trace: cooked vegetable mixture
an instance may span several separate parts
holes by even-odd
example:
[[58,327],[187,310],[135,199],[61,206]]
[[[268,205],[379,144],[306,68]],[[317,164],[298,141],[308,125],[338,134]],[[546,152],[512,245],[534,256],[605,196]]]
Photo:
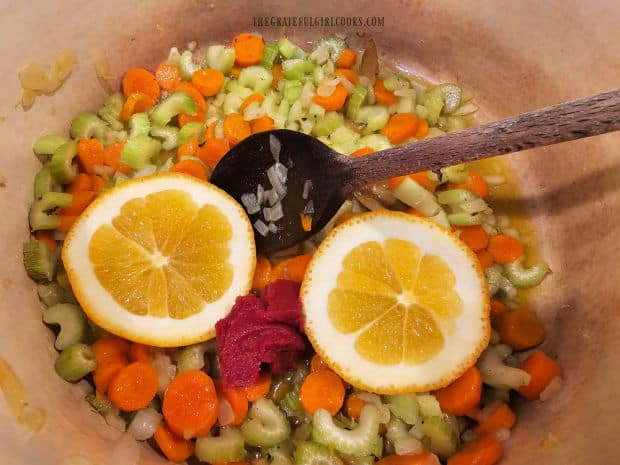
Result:
[[[216,324],[217,339],[185,347],[160,348],[132,342],[102,330],[85,316],[59,258],[67,231],[99,195],[130,179],[168,172],[184,173],[208,182],[211,170],[232,146],[254,133],[283,128],[310,133],[344,155],[362,156],[393,146],[466,128],[477,106],[457,84],[432,85],[379,64],[372,40],[365,51],[353,51],[341,37],[319,39],[309,53],[286,38],[270,43],[251,33],[236,35],[231,44],[170,51],[168,59],[152,71],[136,67],[125,72],[121,92],[108,96],[97,114],[79,113],[71,123],[69,135],[46,135],[37,139],[32,150],[44,163],[34,180],[34,202],[28,216],[33,237],[23,246],[24,264],[45,307],[42,320],[56,332],[56,371],[65,381],[86,383],[91,387],[86,399],[111,426],[146,441],[171,461],[206,462],[212,464],[407,464],[492,465],[502,458],[502,447],[517,419],[511,401],[520,396],[528,400],[549,397],[561,385],[561,369],[551,357],[536,348],[545,339],[545,329],[534,312],[519,304],[519,289],[536,287],[550,270],[542,261],[526,267],[524,245],[509,218],[492,213],[493,187],[505,181],[502,175],[483,176],[463,165],[390,179],[355,192],[321,233],[299,246],[268,257],[257,257],[251,295],[239,297],[230,315]],[[488,282],[492,328],[490,344],[475,364],[447,386],[431,392],[380,395],[346,383],[313,349],[305,336],[298,290],[315,249],[332,229],[367,210],[395,210],[428,219],[452,231],[475,253]],[[259,234],[274,230],[277,214],[254,226]],[[299,215],[304,229],[311,230],[312,210]],[[255,199],[243,204],[258,211]],[[306,197],[313,186],[303,186]]]

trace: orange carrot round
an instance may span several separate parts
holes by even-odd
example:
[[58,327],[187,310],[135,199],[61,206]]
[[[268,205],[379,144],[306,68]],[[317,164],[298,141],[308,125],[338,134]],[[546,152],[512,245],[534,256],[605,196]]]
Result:
[[272,273],[272,282],[278,279],[285,279],[298,282],[302,282],[308,265],[312,257],[312,254],[304,254],[284,260],[274,267]]
[[250,136],[251,134],[251,127],[249,123],[245,121],[241,115],[237,113],[232,113],[227,116],[224,121],[223,126],[224,135],[231,145],[232,146],[236,145],[242,140]]
[[197,113],[205,114],[206,108],[206,102],[202,94],[192,83],[188,82],[179,82],[172,91],[183,91],[190,95],[195,101],[197,106]]
[[129,363],[125,360],[117,359],[119,360],[111,360],[103,363],[99,363],[93,374],[93,381],[97,390],[102,393],[106,393],[112,380],[118,373],[118,372]]
[[541,322],[535,313],[531,310],[524,308],[518,308],[494,315],[493,326],[498,333],[502,342],[517,350],[524,350],[538,345],[543,342],[545,335],[545,331]]
[[230,145],[227,139],[219,138],[209,138],[203,145],[198,148],[196,155],[206,164],[213,169],[221,159],[230,149]]
[[378,103],[387,106],[393,105],[398,100],[395,94],[384,86],[384,82],[382,79],[378,79],[375,81],[374,88],[375,98]]
[[346,414],[349,418],[353,419],[358,422],[363,408],[367,402],[353,393],[347,397],[345,404],[345,410]]
[[83,171],[89,174],[94,174],[95,170],[95,166],[104,164],[104,152],[102,144],[96,139],[80,139],[77,144],[77,156],[79,164]]
[[261,61],[265,46],[263,39],[261,37],[248,33],[242,33],[233,38],[232,46],[235,50],[235,63],[241,67],[245,67],[257,64]]
[[492,254],[487,250],[481,250],[481,251],[477,253],[478,258],[481,266],[484,269],[488,268],[492,266],[494,262]]
[[115,336],[103,336],[92,345],[93,352],[98,363],[101,364],[110,361],[120,360],[127,361],[127,359],[131,343],[128,341]]
[[212,379],[205,373],[199,370],[188,370],[177,375],[170,383],[165,392],[162,407],[162,412],[167,424],[172,432],[187,439],[207,434],[215,423],[218,413],[218,403],[216,390]]
[[447,460],[447,465],[494,465],[502,458],[502,447],[500,441],[493,435],[483,435],[466,444],[458,451]]
[[550,383],[555,378],[561,376],[561,368],[557,363],[540,350],[536,350],[523,362],[521,369],[530,374],[531,378],[529,384],[521,387],[518,391],[522,395],[528,400],[532,400],[538,397]]
[[355,157],[364,156],[375,152],[375,150],[369,147],[363,147],[350,154],[351,157]]
[[492,299],[490,302],[490,306],[491,314],[492,316],[496,316],[502,313],[504,313],[510,311],[510,308],[508,307],[500,301],[498,300]]
[[224,75],[220,70],[212,69],[207,69],[201,68],[193,73],[191,83],[199,90],[203,96],[208,97],[216,95],[220,90],[224,82]]
[[157,428],[154,434],[154,438],[158,446],[167,459],[173,462],[181,462],[190,457],[193,453],[194,447],[192,442],[174,434],[167,427],[163,421]]
[[334,74],[337,76],[343,77],[353,84],[356,85],[359,81],[357,74],[350,69],[344,68],[339,68],[334,71]]
[[147,407],[157,393],[158,387],[158,375],[157,371],[150,363],[138,362],[133,362],[120,369],[116,375],[111,381],[108,390],[108,396],[113,405],[123,411],[135,411]]
[[247,415],[248,411],[248,402],[244,388],[232,388],[228,389],[222,389],[222,394],[231,406],[234,417],[226,424],[220,424],[220,426],[239,425],[243,422]]
[[40,230],[35,232],[35,238],[41,242],[47,245],[50,250],[55,251],[58,245],[57,241],[55,240],[51,231],[44,230]]
[[91,177],[85,173],[79,173],[71,184],[67,187],[66,192],[72,194],[78,191],[86,191],[93,190],[93,185]]
[[181,113],[177,116],[177,120],[180,128],[187,124],[191,122],[202,122],[206,121],[206,117],[204,112],[198,112],[194,115],[190,115],[185,113]]
[[418,126],[414,135],[415,139],[423,139],[427,135],[429,130],[429,126],[427,121],[423,119],[419,119],[418,122]]
[[523,246],[519,240],[511,236],[503,234],[499,234],[490,237],[489,241],[488,250],[493,256],[495,262],[502,264],[508,263],[520,258],[523,254]]
[[167,91],[171,91],[177,84],[181,82],[180,72],[177,66],[171,64],[165,63],[161,63],[157,68],[155,72],[155,78],[159,86],[163,89]]
[[460,231],[459,237],[472,251],[477,252],[481,251],[487,247],[489,241],[489,237],[485,230],[479,225],[475,225],[471,226],[455,226],[454,231]]
[[310,373],[305,379],[300,389],[300,401],[302,406],[307,413],[313,414],[319,409],[325,409],[333,416],[339,411],[343,404],[345,391],[343,382],[339,376],[330,370],[325,369]]
[[243,101],[239,108],[239,113],[243,113],[246,108],[252,103],[256,102],[256,103],[260,104],[264,101],[264,97],[262,94],[258,93],[252,93]]
[[451,384],[433,392],[441,407],[442,411],[458,415],[463,415],[471,409],[479,404],[481,398],[482,388],[482,378],[478,369],[474,365]]
[[412,113],[398,113],[391,116],[386,126],[381,129],[381,133],[388,138],[391,142],[396,143],[404,142],[406,140],[415,135],[418,123],[418,119],[416,115]]
[[252,290],[261,292],[271,281],[272,267],[270,261],[264,257],[258,256],[254,273],[253,279]]
[[133,114],[143,112],[149,109],[155,105],[156,101],[150,96],[144,93],[138,92],[134,92],[128,96],[123,105],[120,112],[120,119],[124,121],[128,121]]
[[311,371],[318,371],[320,370],[329,368],[325,362],[318,354],[314,354],[311,359],[310,361],[310,365]]
[[160,88],[154,75],[145,69],[141,68],[134,68],[127,71],[123,78],[122,85],[124,95],[127,97],[134,93],[140,93],[148,95],[154,102],[160,99]]
[[470,171],[468,174],[465,182],[460,184],[449,184],[448,188],[452,189],[456,188],[461,189],[466,189],[477,195],[481,198],[484,199],[488,197],[488,186],[486,182],[482,176],[476,172]]
[[264,114],[264,116],[251,120],[250,123],[252,134],[255,134],[261,132],[272,130],[274,127],[274,120],[270,117]]
[[248,401],[253,402],[267,395],[271,387],[272,379],[270,373],[263,373],[255,383],[244,387],[246,397]]
[[328,111],[336,111],[343,107],[346,100],[348,94],[346,88],[339,82],[330,96],[321,96],[316,93],[313,97],[313,101]]
[[511,429],[514,425],[516,421],[516,416],[507,404],[502,402],[492,413],[480,422],[478,426],[473,429],[478,434],[483,434],[492,433],[501,429]]
[[172,172],[183,173],[188,174],[204,181],[208,181],[208,174],[206,170],[203,165],[199,162],[195,160],[188,159],[184,159],[173,165],[170,171]]
[[[389,455],[376,462],[375,465],[440,465],[440,462],[437,456],[426,450],[418,454],[410,455]],[[478,465],[473,463],[471,465]]]
[[337,66],[340,68],[352,68],[355,63],[357,58],[357,54],[353,49],[345,48],[340,54],[337,61]]
[[124,144],[119,142],[104,147],[103,152],[103,163],[116,171],[126,175],[130,175],[132,173],[132,169],[127,165],[121,162],[120,160]]
[[60,224],[57,228],[58,231],[64,232],[68,232],[79,216],[75,215],[68,215],[60,214],[59,217]]
[[148,345],[137,343],[132,343],[129,350],[128,357],[130,361],[136,362],[140,362],[151,363],[152,359],[152,353],[153,347]]

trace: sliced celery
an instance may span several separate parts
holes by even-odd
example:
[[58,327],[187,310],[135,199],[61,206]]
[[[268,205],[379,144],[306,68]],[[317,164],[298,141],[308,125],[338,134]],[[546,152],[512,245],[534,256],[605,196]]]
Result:
[[196,121],[185,124],[179,131],[178,134],[178,144],[181,145],[186,143],[194,139],[201,139],[205,129],[204,123]]
[[422,213],[426,216],[430,217],[435,215],[440,212],[441,208],[437,201],[435,196],[415,181],[408,177],[405,177],[397,186],[392,189],[394,196],[402,202]]
[[279,48],[277,44],[271,43],[267,43],[265,46],[262,58],[261,59],[261,64],[264,68],[271,69],[279,53]]
[[151,158],[159,153],[161,149],[161,143],[155,139],[145,135],[140,135],[128,140],[123,149],[121,156],[121,161],[130,167],[135,170],[140,170],[149,163]]
[[295,44],[288,39],[283,38],[278,41],[277,45],[280,53],[287,59],[296,58],[305,58],[306,54],[305,51]]
[[525,371],[518,368],[512,367],[505,364],[497,349],[493,346],[489,346],[482,354],[477,362],[477,366],[480,371],[482,378],[484,384],[499,389],[512,389],[516,390],[525,385],[529,384],[531,380],[531,375]]
[[305,60],[297,58],[298,59],[292,59],[286,60],[282,63],[282,67],[283,75],[286,79],[295,80],[301,80],[305,75],[313,72],[315,65],[310,61]]
[[120,119],[120,112],[124,103],[124,98],[123,94],[117,92],[108,96],[105,100],[103,106],[98,112],[99,117],[109,125],[111,129],[118,131],[124,129],[124,124]]
[[446,422],[442,416],[431,416],[424,419],[424,432],[429,441],[429,449],[434,453],[441,457],[446,458],[454,454],[458,445],[458,437],[450,425]]
[[396,113],[415,113],[416,103],[415,97],[401,97],[396,104]]
[[77,145],[73,140],[58,147],[53,153],[49,164],[50,172],[55,181],[61,184],[69,184],[74,180],[77,174],[77,166],[73,164],[73,160],[77,153]]
[[205,365],[204,357],[207,347],[205,343],[200,343],[180,348],[175,356],[177,374],[189,370],[201,370]]
[[51,174],[49,164],[45,164],[41,169],[36,175],[34,181],[34,195],[35,199],[39,199],[44,194],[56,190],[58,186],[55,182]]
[[55,370],[59,376],[69,382],[73,383],[78,381],[89,373],[95,370],[97,366],[97,362],[91,348],[85,344],[79,343],[67,348],[61,352],[55,364]]
[[178,137],[179,129],[176,127],[171,125],[162,127],[156,126],[151,127],[150,135],[154,137],[162,140],[162,149],[167,151],[175,149],[179,145],[178,141]]
[[419,417],[418,415],[419,409],[417,398],[415,394],[401,394],[399,395],[395,395],[387,396],[386,401],[391,412],[406,423],[412,425],[418,421]]
[[30,241],[23,244],[23,256],[24,266],[29,277],[34,280],[41,282],[51,282],[53,278],[57,263],[57,255],[51,251],[47,245],[35,239],[31,239]]
[[246,442],[251,445],[262,447],[271,447],[285,440],[290,434],[290,426],[283,412],[270,399],[262,398],[253,403],[249,411],[247,418],[241,426],[241,431]]
[[345,126],[341,126],[331,133],[330,138],[330,146],[339,151],[347,154],[355,151],[357,146],[357,141],[361,136],[355,131]]
[[231,80],[226,84],[226,89],[230,95],[231,94],[235,95],[239,97],[243,100],[252,94],[253,90],[249,88],[244,86],[237,80]]
[[149,135],[151,128],[151,123],[149,117],[147,113],[135,113],[130,117],[129,122],[130,131],[129,138],[133,138],[139,135]]
[[151,114],[151,121],[156,125],[161,127],[166,126],[173,117],[181,113],[185,113],[194,116],[197,112],[197,106],[195,100],[187,93],[183,91],[177,91],[158,104],[153,110]]
[[356,428],[352,430],[349,430],[336,426],[329,412],[323,409],[319,409],[314,413],[312,422],[313,426],[312,433],[312,437],[314,441],[345,454],[360,455],[371,455],[375,444],[375,440],[379,433],[379,414],[376,406],[367,403],[363,408],[360,415],[360,419]]
[[313,82],[315,86],[318,86],[325,76],[325,73],[322,66],[315,66],[312,73],[313,78]]
[[286,79],[284,83],[283,97],[289,104],[293,104],[297,100],[300,98],[302,91],[302,84],[300,80],[290,80]]
[[326,447],[317,443],[308,441],[301,441],[296,446],[294,453],[295,465],[343,465],[342,461],[333,451]]
[[468,172],[464,164],[459,164],[448,167],[440,168],[441,174],[441,183],[447,182],[454,183],[458,184],[463,183],[467,180]]
[[69,141],[65,137],[58,135],[45,135],[38,138],[35,142],[33,146],[33,152],[38,155],[51,155],[59,147]]
[[326,110],[321,106],[317,104],[314,103],[309,107],[308,112],[308,117],[312,119],[315,122],[321,119],[325,116]]
[[269,453],[270,459],[271,457],[270,465],[294,465],[293,459],[283,452],[278,450],[271,451],[270,449]]
[[195,71],[201,68],[199,65],[193,62],[193,55],[191,51],[187,50],[181,54],[178,67],[181,77],[184,81],[190,81]]
[[245,98],[236,93],[230,93],[226,95],[222,108],[225,115],[228,115],[232,113],[237,113],[240,111],[240,107],[244,99]]
[[106,398],[100,399],[96,395],[92,394],[88,394],[85,399],[99,414],[104,415],[109,412],[114,410],[114,407],[110,400]]
[[420,413],[423,417],[440,416],[442,413],[440,405],[436,398],[431,394],[425,394],[421,393],[416,395],[416,399],[418,404]]
[[454,213],[448,214],[448,220],[451,225],[458,226],[469,226],[478,225],[482,223],[482,218],[480,214],[472,214],[463,212]]
[[197,458],[201,461],[211,463],[220,463],[235,462],[241,460],[245,457],[244,441],[243,437],[237,428],[233,427],[224,427],[220,429],[220,433],[218,437],[204,436],[197,439],[194,452]]
[[73,198],[71,194],[55,192],[48,192],[42,195],[40,199],[35,201],[30,209],[29,218],[31,229],[35,231],[40,230],[56,229],[60,224],[59,216],[54,212],[58,209],[70,206]]
[[364,133],[369,134],[382,129],[387,123],[390,116],[387,108],[381,105],[368,105],[360,108],[357,113],[356,121],[365,124]]
[[43,311],[43,321],[49,325],[60,325],[60,331],[56,337],[55,346],[57,350],[63,350],[76,343],[83,342],[87,339],[89,328],[86,317],[79,306],[66,303],[60,303],[51,306]]
[[429,125],[433,126],[437,124],[440,114],[444,105],[444,99],[443,92],[441,86],[435,86],[429,90],[425,93],[423,99],[423,103],[427,110],[427,118]]
[[243,68],[240,73],[238,79],[238,83],[243,86],[249,88],[258,93],[265,94],[270,89],[273,78],[271,71],[261,66],[248,66],[250,67]]
[[394,74],[390,74],[383,79],[384,87],[392,92],[397,90],[410,88],[410,82],[405,78],[401,76]]
[[275,115],[277,112],[277,106],[276,102],[277,96],[272,90],[265,98],[260,106],[265,112],[269,116]]
[[392,145],[387,138],[381,134],[372,134],[361,137],[358,141],[358,148],[369,147],[377,151],[385,150],[392,147]]
[[37,292],[40,300],[47,306],[51,306],[55,304],[63,302],[63,298],[64,290],[56,283],[52,282],[48,284],[41,283],[37,285]]
[[467,128],[467,123],[466,119],[462,116],[448,116],[446,119],[446,132],[454,132],[462,130]]
[[232,48],[228,48],[221,45],[213,45],[208,47],[206,55],[206,61],[207,67],[219,70],[226,74],[230,73],[235,61],[235,50]]
[[443,94],[444,104],[443,111],[448,114],[453,112],[459,107],[461,103],[462,89],[455,84],[449,83],[439,85]]
[[329,135],[344,124],[344,120],[341,114],[334,111],[330,111],[325,114],[325,117],[317,122],[312,130],[312,134],[317,137],[321,136],[325,136]]
[[352,119],[357,120],[360,108],[366,99],[368,92],[367,88],[363,86],[358,84],[349,98],[346,109],[346,114],[348,118]]
[[126,131],[122,130],[120,131],[108,130],[105,134],[102,142],[104,146],[110,145],[118,142],[123,143],[127,140],[128,136]]
[[437,194],[437,198],[438,202],[442,204],[453,205],[474,200],[480,198],[474,194],[470,191],[466,189],[449,189],[451,190],[442,191]]
[[109,128],[105,122],[94,114],[84,113],[75,117],[71,123],[70,132],[72,138],[76,140],[83,139],[95,138],[102,141]]
[[504,265],[504,271],[509,281],[515,286],[521,288],[530,288],[536,286],[541,283],[544,278],[550,271],[549,266],[543,261],[536,262],[535,264],[527,268],[524,268],[522,260],[517,260]]

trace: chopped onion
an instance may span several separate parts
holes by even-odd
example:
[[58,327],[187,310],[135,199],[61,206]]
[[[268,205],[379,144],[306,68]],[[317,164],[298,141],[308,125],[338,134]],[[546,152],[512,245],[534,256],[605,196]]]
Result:
[[453,113],[454,116],[462,116],[467,115],[473,113],[478,110],[478,108],[475,104],[471,103],[467,103],[456,109]]
[[461,436],[461,440],[465,443],[466,443],[470,442],[474,440],[479,436],[473,430],[469,429],[465,431],[464,431]]
[[306,205],[303,210],[303,214],[309,215],[313,215],[315,212],[314,207],[313,200],[310,200]]
[[248,108],[243,112],[243,117],[245,121],[250,121],[261,117],[265,115],[265,110],[262,108],[255,102],[250,104]]
[[542,402],[546,401],[550,399],[556,395],[562,388],[564,383],[562,379],[556,376],[552,380],[546,388],[541,392],[539,397]]
[[506,182],[506,177],[502,175],[496,174],[492,175],[488,175],[484,176],[484,179],[488,185],[493,186],[500,185]]
[[283,213],[282,204],[279,202],[272,207],[263,207],[263,214],[266,222],[277,221],[283,217]]
[[360,76],[359,79],[359,84],[365,87],[369,87],[370,85],[370,80],[368,77],[364,76]]
[[498,440],[503,442],[509,439],[511,435],[511,431],[507,428],[503,428],[498,430],[493,433]]
[[159,384],[158,392],[162,394],[170,382],[176,375],[176,367],[172,362],[170,357],[162,352],[159,351],[154,354],[152,363],[158,374],[158,386]]
[[265,194],[265,190],[262,184],[258,184],[256,196],[258,204],[261,205],[265,202],[266,198]]
[[382,403],[381,398],[377,394],[366,392],[361,392],[356,394],[356,396],[363,400],[376,406],[379,412],[379,419],[380,423],[389,423],[391,413],[388,406]]
[[143,168],[135,173],[134,172],[133,178],[138,178],[142,177],[149,176],[155,173],[157,169],[158,168],[154,165],[148,164],[150,165],[147,165]]
[[330,86],[322,84],[316,89],[316,94],[322,97],[326,97],[330,96],[334,93],[336,86]]
[[324,44],[317,47],[309,56],[309,58],[316,62],[319,65],[323,65],[329,58],[329,49],[327,45]]
[[288,178],[288,168],[284,165],[281,163],[277,162],[274,166],[275,171],[279,178],[282,183],[286,183]]
[[276,167],[279,163],[275,164],[277,165],[272,165],[267,171],[267,175],[270,182],[272,186],[275,190],[280,198],[281,200],[286,194],[286,189],[285,182],[283,182],[281,178],[281,173],[276,172]]
[[126,432],[126,425],[125,420],[121,418],[117,409],[113,409],[104,414],[104,418],[107,424],[112,427],[122,432]]
[[269,137],[270,150],[273,156],[276,163],[280,161],[279,160],[281,149],[281,144],[279,140],[272,134],[270,134]]
[[270,206],[272,206],[276,204],[280,199],[275,189],[271,189],[267,191],[265,191],[265,197]]
[[124,434],[115,445],[111,452],[110,463],[114,464],[135,465],[139,462],[140,456],[140,447],[130,434]]
[[399,97],[410,98],[416,97],[417,94],[415,89],[407,88],[401,88],[403,89],[398,89],[393,92],[394,94],[395,95]]
[[302,198],[305,200],[307,200],[309,195],[312,188],[312,181],[308,179],[309,180],[305,180],[303,186]]
[[269,231],[274,234],[278,232],[278,228],[273,221],[268,224]]
[[354,91],[355,87],[355,84],[354,84],[346,78],[341,76],[339,79],[340,81],[346,89],[348,94],[350,94]]
[[510,236],[516,239],[520,239],[520,235],[519,231],[514,228],[506,228],[502,230],[503,235],[504,234]]
[[162,419],[162,415],[150,406],[146,408],[138,411],[131,422],[127,430],[127,432],[133,436],[137,440],[145,440],[152,437],[157,427]]
[[482,223],[481,226],[488,235],[496,235],[498,234],[498,230],[495,227],[485,223]]
[[108,166],[102,165],[95,165],[93,168],[95,174],[103,176],[112,177],[114,174],[114,169]]
[[235,415],[232,407],[230,403],[226,398],[222,396],[218,396],[218,420],[220,424],[227,425],[233,423],[235,419]]
[[260,211],[260,206],[256,194],[252,193],[241,194],[241,201],[246,210],[249,215],[254,214]]
[[484,211],[488,208],[488,204],[481,198],[476,199],[467,201],[458,204],[458,208],[465,212],[473,214],[475,213],[479,213]]
[[394,447],[396,455],[409,455],[418,454],[423,451],[423,447],[422,442],[412,436],[407,435],[397,439],[394,443]]
[[259,219],[254,223],[254,227],[257,231],[258,233],[264,237],[269,233],[269,231],[268,227],[263,221]]

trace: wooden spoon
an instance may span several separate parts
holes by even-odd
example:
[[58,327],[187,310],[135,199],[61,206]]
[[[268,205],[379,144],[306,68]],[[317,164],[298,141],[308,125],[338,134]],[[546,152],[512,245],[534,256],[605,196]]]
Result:
[[[266,190],[271,188],[266,172],[275,162],[270,146],[270,135],[276,136],[281,145],[280,162],[289,168],[286,183],[287,193],[281,202],[285,216],[275,223],[279,231],[265,235],[255,234],[257,250],[263,254],[288,248],[308,238],[322,229],[354,190],[366,184],[419,171],[434,170],[451,165],[592,136],[620,129],[620,88],[609,92],[537,110],[502,120],[434,138],[421,140],[360,157],[350,157],[337,153],[315,138],[296,131],[276,130],[252,135],[231,149],[215,168],[210,181],[240,201],[243,194],[256,192],[260,183]],[[313,203],[312,226],[310,232],[302,229],[300,215],[310,199]],[[309,181],[313,187],[307,199],[302,198],[304,185]],[[263,218],[263,211],[250,215],[252,223]]]

